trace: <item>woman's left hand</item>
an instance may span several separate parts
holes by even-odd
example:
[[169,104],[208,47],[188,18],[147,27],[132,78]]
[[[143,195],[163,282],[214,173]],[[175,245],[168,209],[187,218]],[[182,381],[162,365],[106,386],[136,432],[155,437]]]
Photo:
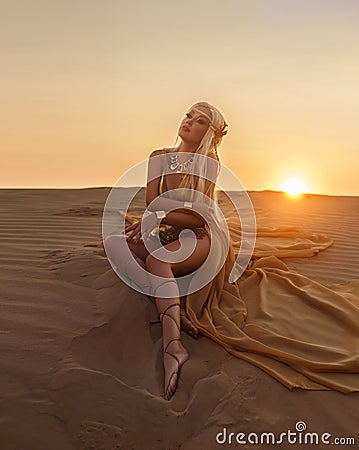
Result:
[[126,234],[130,231],[137,227],[138,225],[141,221],[141,220],[138,221],[131,224],[126,227],[125,228],[123,232],[125,234]]
[[127,237],[127,241],[132,240],[136,244],[139,240],[144,241],[144,237],[146,239],[151,230],[155,227],[157,223],[157,219],[156,214],[151,212],[151,213],[142,218],[141,220],[131,225],[124,230],[133,232]]

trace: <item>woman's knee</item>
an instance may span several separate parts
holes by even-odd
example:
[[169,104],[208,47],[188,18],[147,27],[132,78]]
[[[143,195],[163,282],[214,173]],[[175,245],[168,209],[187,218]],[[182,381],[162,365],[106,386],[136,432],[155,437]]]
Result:
[[105,245],[109,248],[115,247],[121,245],[123,245],[126,241],[126,237],[123,235],[111,235],[107,237],[106,237],[104,241],[104,245]]
[[150,253],[151,254],[148,254],[145,260],[145,265],[148,271],[154,273],[158,271],[159,270],[167,270],[167,266],[171,267],[171,264],[162,260],[158,259]]
[[146,268],[151,269],[149,268],[153,267],[158,264],[158,260],[150,253],[151,254],[148,254],[145,260],[145,262]]
[[116,254],[116,255],[120,255],[121,254],[125,255],[125,251],[126,241],[126,237],[121,235],[111,235],[107,237],[106,237],[104,241],[104,247],[108,256]]

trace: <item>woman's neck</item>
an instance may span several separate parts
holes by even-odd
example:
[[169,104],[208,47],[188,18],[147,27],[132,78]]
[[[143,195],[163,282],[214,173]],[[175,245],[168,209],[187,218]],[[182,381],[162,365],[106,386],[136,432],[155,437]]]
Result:
[[177,151],[180,152],[188,152],[195,153],[198,147],[198,145],[188,142],[186,142],[182,141],[179,146]]

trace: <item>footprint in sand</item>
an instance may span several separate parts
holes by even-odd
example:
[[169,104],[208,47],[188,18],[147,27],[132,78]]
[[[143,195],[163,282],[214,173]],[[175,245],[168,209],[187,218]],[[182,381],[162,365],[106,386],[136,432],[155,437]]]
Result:
[[103,208],[102,206],[98,207],[80,206],[76,208],[69,208],[59,212],[55,215],[75,216],[86,217],[94,216],[98,216],[101,217],[103,214]]
[[50,259],[56,263],[64,263],[76,258],[81,257],[90,257],[94,255],[107,258],[104,248],[102,244],[102,241],[95,242],[83,245],[83,246],[76,249],[62,249],[47,251],[45,260],[49,261]]
[[76,435],[77,439],[80,441],[82,445],[85,450],[121,450],[121,436],[122,432],[121,428],[103,423],[98,422],[94,421],[84,421],[80,423],[81,432]]

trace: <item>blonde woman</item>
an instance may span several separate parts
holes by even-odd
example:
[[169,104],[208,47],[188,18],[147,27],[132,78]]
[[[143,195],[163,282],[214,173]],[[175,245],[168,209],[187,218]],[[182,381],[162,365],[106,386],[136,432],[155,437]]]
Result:
[[[165,165],[166,175],[154,177],[149,176],[146,187],[146,207],[150,207],[152,203],[156,205],[157,218],[162,218],[159,236],[161,244],[169,251],[174,252],[180,249],[179,235],[181,231],[190,228],[196,236],[195,248],[191,255],[182,261],[166,262],[159,259],[146,248],[144,241],[150,234],[141,235],[141,224],[144,230],[144,219],[129,226],[125,229],[127,244],[134,258],[131,264],[131,276],[135,278],[137,264],[146,270],[146,272],[165,279],[161,284],[153,283],[153,298],[157,308],[162,326],[164,371],[165,369],[164,398],[168,400],[175,394],[181,367],[188,360],[188,353],[182,344],[180,333],[182,329],[194,338],[198,337],[198,330],[186,315],[185,310],[181,308],[178,287],[176,278],[193,272],[203,264],[210,252],[211,240],[208,224],[204,218],[210,209],[206,202],[197,202],[194,209],[191,202],[184,202],[182,207],[165,214],[163,210],[168,209],[169,200],[162,197],[160,203],[155,201],[160,194],[182,187],[201,192],[209,199],[214,200],[215,181],[219,171],[219,161],[217,150],[226,131],[227,124],[218,109],[205,102],[197,102],[190,108],[181,122],[178,133],[181,143],[173,148],[156,150],[151,153],[148,163],[148,174],[161,174]],[[198,176],[189,170],[196,154],[205,156],[199,157],[200,161],[206,160],[210,163],[199,164]],[[109,237],[108,248],[116,260],[116,245],[113,237]],[[211,177],[203,171],[211,170]],[[158,205],[163,205],[162,211],[158,211]],[[186,236],[182,240],[182,246],[186,241]]]

